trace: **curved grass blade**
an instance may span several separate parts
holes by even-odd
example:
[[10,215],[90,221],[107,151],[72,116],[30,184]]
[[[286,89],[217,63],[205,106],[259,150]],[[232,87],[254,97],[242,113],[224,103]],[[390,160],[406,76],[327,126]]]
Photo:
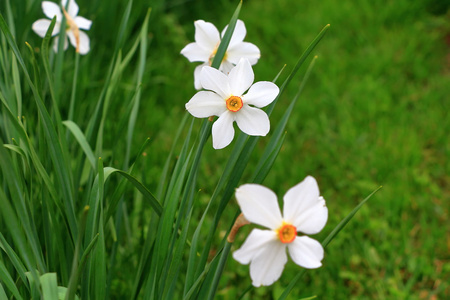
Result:
[[69,120],[61,122],[72,132],[72,133],[76,139],[86,155],[87,158],[91,165],[94,170],[96,166],[96,160],[94,156],[93,152],[86,138],[80,129],[77,124],[70,120]]

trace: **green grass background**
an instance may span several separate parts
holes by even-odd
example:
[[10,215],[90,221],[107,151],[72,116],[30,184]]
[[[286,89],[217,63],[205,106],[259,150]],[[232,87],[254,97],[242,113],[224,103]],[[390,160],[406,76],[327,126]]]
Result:
[[[309,174],[316,177],[329,209],[329,224],[315,238],[322,240],[353,207],[381,184],[381,189],[327,248],[322,268],[307,272],[289,299],[318,295],[318,299],[445,299],[449,297],[450,265],[450,221],[448,216],[450,204],[450,115],[450,2],[445,0],[347,1],[244,0],[240,17],[246,24],[248,41],[260,46],[262,57],[254,68],[256,80],[272,80],[285,63],[289,72],[307,45],[327,23],[332,26],[313,54],[318,56],[316,66],[288,124],[285,143],[273,168],[264,183],[281,197],[285,191]],[[202,19],[212,22],[221,30],[228,22],[236,6],[236,1],[139,1],[134,1],[124,51],[129,49],[143,22],[147,8],[152,7],[149,29],[151,41],[142,86],[142,103],[134,136],[133,153],[150,137],[151,143],[138,168],[145,183],[154,191],[181,117],[185,114],[184,105],[195,92],[192,81],[194,66],[178,53],[188,43],[194,40],[193,20]],[[83,129],[87,126],[86,111],[92,111],[106,75],[126,1],[95,1],[79,0],[80,14],[94,21],[89,33],[92,51],[80,59],[77,106],[73,120]],[[124,159],[115,154],[124,149],[123,125],[114,121],[115,114],[124,113],[134,88],[132,81],[134,74],[130,69],[129,77],[124,75],[111,102],[112,118],[106,123],[104,141],[105,165],[121,168]],[[215,152],[208,141],[199,176],[198,217],[210,197],[228,156],[230,147]],[[29,29],[35,20],[43,17],[39,1],[23,1],[24,5],[12,2],[17,42],[24,49],[26,40],[36,49],[42,41]],[[250,283],[247,266],[242,266],[229,258],[218,292],[217,299],[236,299]],[[251,290],[245,299],[276,299],[299,270],[295,264],[289,263],[279,281],[272,286]],[[141,239],[141,223],[132,219],[145,212],[138,203],[130,206],[130,244],[137,245]],[[277,122],[295,94],[297,88],[294,81],[281,99],[272,116],[272,124]],[[131,268],[123,270],[113,281],[112,294],[125,298],[128,287],[123,280],[135,273]],[[63,79],[70,87],[73,71],[74,51],[71,47],[66,53]],[[31,101],[22,111],[29,125],[37,121],[36,109]],[[134,262],[128,246],[122,246],[121,263]],[[232,200],[223,220],[234,215],[236,203]],[[244,239],[249,227],[241,232],[234,247],[238,247]],[[218,232],[225,232],[230,225],[224,220]],[[61,103],[63,120],[70,105]],[[256,151],[253,159],[256,163],[262,151]],[[70,98],[70,90],[62,90],[63,95]],[[258,150],[268,141],[261,139]]]

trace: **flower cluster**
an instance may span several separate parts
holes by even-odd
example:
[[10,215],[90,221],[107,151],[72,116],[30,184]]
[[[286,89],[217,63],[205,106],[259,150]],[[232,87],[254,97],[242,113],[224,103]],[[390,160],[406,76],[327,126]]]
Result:
[[[67,0],[61,0],[61,7],[54,2],[46,1],[42,1],[42,8],[45,15],[50,19],[53,19],[56,15],[56,23],[52,32],[52,36],[58,35],[61,31],[61,24],[64,15],[66,22],[66,30],[65,28],[66,37],[64,43],[64,51],[68,48],[68,38],[71,44],[76,48],[76,52],[84,55],[90,51],[90,40],[86,33],[79,29],[89,30],[92,24],[92,21],[78,15],[79,8],[77,4],[74,0],[70,0],[67,6]],[[33,31],[41,37],[44,37],[50,26],[51,21],[47,19],[40,19],[33,23],[32,27]],[[54,51],[57,52],[59,38],[56,36],[54,43]]]
[[[264,81],[253,84],[254,74],[251,65],[256,63],[260,55],[257,47],[252,44],[243,42],[246,32],[242,21],[238,21],[229,46],[218,70],[210,66],[220,42],[218,30],[210,23],[201,20],[195,22],[195,43],[189,44],[180,52],[191,61],[199,61],[203,63],[196,67],[194,74],[196,89],[205,89],[196,93],[186,105],[186,109],[196,118],[218,117],[212,127],[213,147],[218,150],[230,144],[234,136],[234,121],[245,134],[257,136],[264,136],[271,130],[268,115],[261,109],[274,101],[279,93],[279,89],[274,83]],[[236,198],[242,212],[242,218],[238,218],[228,240],[232,242],[239,227],[249,222],[263,226],[270,230],[253,229],[241,248],[233,253],[233,257],[242,264],[250,264],[250,274],[254,286],[270,285],[280,277],[287,260],[286,248],[295,263],[305,268],[311,269],[320,267],[324,254],[324,249],[320,243],[306,236],[297,236],[298,231],[304,234],[317,234],[325,225],[329,214],[324,200],[320,195],[316,180],[310,176],[289,190],[284,197],[283,215],[279,209],[276,195],[268,188],[255,184],[245,184],[236,189]]]

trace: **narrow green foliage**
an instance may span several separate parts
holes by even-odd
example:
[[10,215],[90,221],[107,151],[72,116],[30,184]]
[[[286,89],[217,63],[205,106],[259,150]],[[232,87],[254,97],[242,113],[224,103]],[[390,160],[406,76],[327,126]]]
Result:
[[237,19],[238,19],[242,4],[242,1],[240,1],[228,25],[228,27],[223,37],[222,38],[219,46],[213,60],[211,64],[211,67],[218,69],[219,69],[223,59],[226,52],[236,25]]

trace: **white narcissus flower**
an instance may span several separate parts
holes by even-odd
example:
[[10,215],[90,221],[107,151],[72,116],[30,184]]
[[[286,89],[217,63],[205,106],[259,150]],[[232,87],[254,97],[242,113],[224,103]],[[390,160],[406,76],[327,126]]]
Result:
[[[93,22],[81,16],[77,16],[79,8],[74,0],[69,0],[69,4],[66,12],[66,8],[67,0],[62,0],[61,3],[62,9],[55,3],[48,1],[42,1],[42,7],[43,11],[46,16],[51,19],[56,15],[56,23],[52,33],[52,37],[60,33],[63,14],[66,19],[66,37],[64,43],[64,50],[66,50],[68,46],[67,38],[69,39],[71,44],[76,48],[76,51],[83,55],[88,53],[90,49],[90,40],[86,33],[79,29],[89,30]],[[51,20],[45,19],[40,19],[33,23],[32,28],[39,36],[44,37],[51,23]],[[54,51],[57,52],[58,42],[58,37],[56,37],[54,43]]]
[[[195,28],[195,42],[189,44],[181,50],[181,54],[185,56],[191,62],[204,62],[195,68],[194,75],[194,84],[196,89],[198,90],[202,88],[200,78],[201,69],[205,66],[210,66],[216,53],[221,40],[225,33],[228,26],[220,34],[217,28],[212,23],[199,20],[194,22]],[[246,29],[243,21],[237,20],[236,26],[225,54],[220,66],[219,70],[227,74],[231,71],[232,67],[238,63],[241,58],[247,58],[251,65],[255,65],[260,57],[260,51],[258,47],[251,43],[243,42],[246,35]]]
[[320,267],[324,254],[324,249],[319,242],[306,236],[297,236],[297,231],[306,234],[315,234],[321,231],[327,222],[328,212],[324,199],[319,194],[319,190],[316,180],[308,175],[304,180],[287,191],[283,199],[284,201],[283,214],[281,214],[278,204],[276,195],[269,189],[263,186],[255,184],[245,184],[236,189],[236,197],[243,214],[248,221],[269,228],[269,230],[253,229],[240,249],[233,253],[234,259],[243,264],[250,264],[250,274],[253,286],[270,285],[280,277],[287,259],[286,247],[294,263],[305,268],[311,269]]
[[[259,108],[264,107],[271,103],[279,93],[279,89],[274,83],[265,81],[258,82],[252,85],[254,78],[254,74],[251,65],[247,59],[241,59],[237,65],[226,75],[216,69],[207,66],[203,67],[200,77],[202,86],[209,91],[201,91],[196,93],[186,105],[186,109],[195,117],[202,118],[213,116],[219,117],[212,127],[212,132],[213,148],[218,149],[223,148],[230,144],[234,136],[234,129],[233,124],[235,120],[240,129],[246,134],[256,136],[264,136],[270,131],[270,122],[266,113]],[[243,93],[248,90],[246,94]]]

